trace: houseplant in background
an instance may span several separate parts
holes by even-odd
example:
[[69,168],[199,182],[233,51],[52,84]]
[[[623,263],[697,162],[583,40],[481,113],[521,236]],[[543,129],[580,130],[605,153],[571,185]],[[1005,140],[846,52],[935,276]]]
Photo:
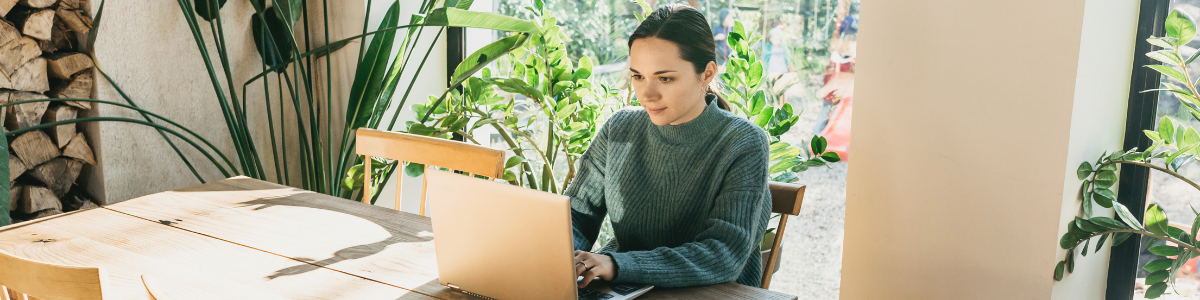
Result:
[[[1068,251],[1066,258],[1058,263],[1053,274],[1055,280],[1060,280],[1074,269],[1076,251],[1085,257],[1090,252],[1096,253],[1111,239],[1110,245],[1118,245],[1136,234],[1175,244],[1151,246],[1147,250],[1160,257],[1145,264],[1142,268],[1150,273],[1146,278],[1146,298],[1156,298],[1162,295],[1170,285],[1174,284],[1177,275],[1187,261],[1200,255],[1200,244],[1197,240],[1197,232],[1200,228],[1200,214],[1192,220],[1190,233],[1169,225],[1163,208],[1153,204],[1146,209],[1143,222],[1139,222],[1124,205],[1118,202],[1112,188],[1117,183],[1118,165],[1131,165],[1145,167],[1170,175],[1185,182],[1200,191],[1200,185],[1177,172],[1181,167],[1200,158],[1200,136],[1194,128],[1165,115],[1159,122],[1157,131],[1146,130],[1145,135],[1154,142],[1146,150],[1132,149],[1103,154],[1094,162],[1083,162],[1077,171],[1080,180],[1081,216],[1067,222],[1068,231],[1060,238],[1060,246]],[[1197,32],[1195,22],[1183,12],[1174,9],[1165,20],[1166,37],[1149,37],[1148,42],[1163,49],[1146,54],[1163,64],[1146,66],[1166,76],[1162,88],[1146,91],[1170,92],[1187,108],[1194,120],[1200,121],[1200,101],[1194,80],[1188,71],[1188,66],[1200,56],[1200,52],[1187,57],[1180,55],[1180,47],[1194,39]],[[1115,218],[1101,217],[1095,206],[1115,210]]]

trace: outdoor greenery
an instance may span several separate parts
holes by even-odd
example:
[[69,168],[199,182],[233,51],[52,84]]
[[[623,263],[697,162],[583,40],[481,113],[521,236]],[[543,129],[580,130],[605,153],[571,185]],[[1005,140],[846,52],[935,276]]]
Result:
[[[1148,247],[1150,252],[1161,257],[1144,265],[1143,269],[1150,273],[1144,281],[1148,286],[1145,298],[1158,298],[1174,283],[1179,271],[1188,260],[1200,255],[1200,244],[1197,240],[1197,232],[1200,228],[1200,213],[1192,220],[1190,233],[1169,225],[1165,212],[1157,205],[1151,204],[1144,214],[1144,222],[1139,222],[1125,206],[1118,202],[1112,189],[1117,181],[1118,166],[1122,164],[1145,167],[1171,175],[1199,190],[1200,185],[1178,173],[1183,166],[1200,158],[1200,136],[1196,129],[1165,115],[1160,120],[1156,131],[1146,130],[1145,134],[1154,143],[1142,152],[1135,149],[1102,154],[1095,162],[1083,162],[1077,171],[1082,184],[1080,191],[1082,216],[1067,222],[1068,232],[1061,237],[1060,246],[1068,251],[1066,258],[1058,263],[1054,271],[1054,280],[1061,280],[1065,274],[1073,271],[1076,253],[1086,256],[1090,250],[1097,253],[1109,238],[1115,247],[1136,234],[1166,241],[1174,244]],[[1185,58],[1180,53],[1180,47],[1197,37],[1196,25],[1192,18],[1176,9],[1166,17],[1166,37],[1149,37],[1148,42],[1162,49],[1146,54],[1162,65],[1146,65],[1165,76],[1164,88],[1146,91],[1171,92],[1190,113],[1192,119],[1200,121],[1200,101],[1197,97],[1197,81],[1188,74],[1188,66],[1199,57],[1200,52]],[[1116,218],[1103,217],[1095,206],[1114,209]]]

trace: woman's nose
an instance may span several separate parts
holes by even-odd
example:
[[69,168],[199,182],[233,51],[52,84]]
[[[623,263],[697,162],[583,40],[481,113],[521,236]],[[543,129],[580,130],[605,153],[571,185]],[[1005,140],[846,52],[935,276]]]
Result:
[[651,102],[659,100],[661,96],[659,89],[655,84],[651,83],[643,86],[643,92],[645,99],[639,99],[639,101]]

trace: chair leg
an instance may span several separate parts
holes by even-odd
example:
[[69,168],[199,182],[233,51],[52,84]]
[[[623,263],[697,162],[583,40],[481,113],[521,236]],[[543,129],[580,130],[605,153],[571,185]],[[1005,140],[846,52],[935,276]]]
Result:
[[364,182],[362,190],[362,196],[363,194],[362,202],[370,205],[370,200],[372,197],[371,179],[372,167],[371,160],[371,156],[367,155],[368,156],[364,156]]
[[394,209],[401,212],[402,186],[401,188],[403,178],[406,177],[402,174],[404,174],[403,162],[397,161],[398,169],[400,169],[400,173],[395,174],[396,178],[394,181],[396,186],[395,192],[395,196]]
[[[421,191],[420,202],[419,215],[424,216],[426,215],[426,201],[427,181],[427,177],[423,175],[422,177],[423,181],[422,192]],[[433,168],[426,166],[426,173]]]
[[784,233],[789,215],[785,213],[786,214],[781,214],[781,218],[776,233],[776,237],[772,244],[770,256],[763,270],[764,274],[762,280],[761,288],[768,289],[770,285],[770,281],[773,275],[774,268],[780,256],[780,246],[783,239]]

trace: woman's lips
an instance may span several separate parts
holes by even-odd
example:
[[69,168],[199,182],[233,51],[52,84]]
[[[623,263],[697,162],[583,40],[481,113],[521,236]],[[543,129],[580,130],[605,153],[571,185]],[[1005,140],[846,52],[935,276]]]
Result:
[[647,108],[646,111],[651,114],[659,114],[663,112],[667,108],[654,108],[656,109]]

